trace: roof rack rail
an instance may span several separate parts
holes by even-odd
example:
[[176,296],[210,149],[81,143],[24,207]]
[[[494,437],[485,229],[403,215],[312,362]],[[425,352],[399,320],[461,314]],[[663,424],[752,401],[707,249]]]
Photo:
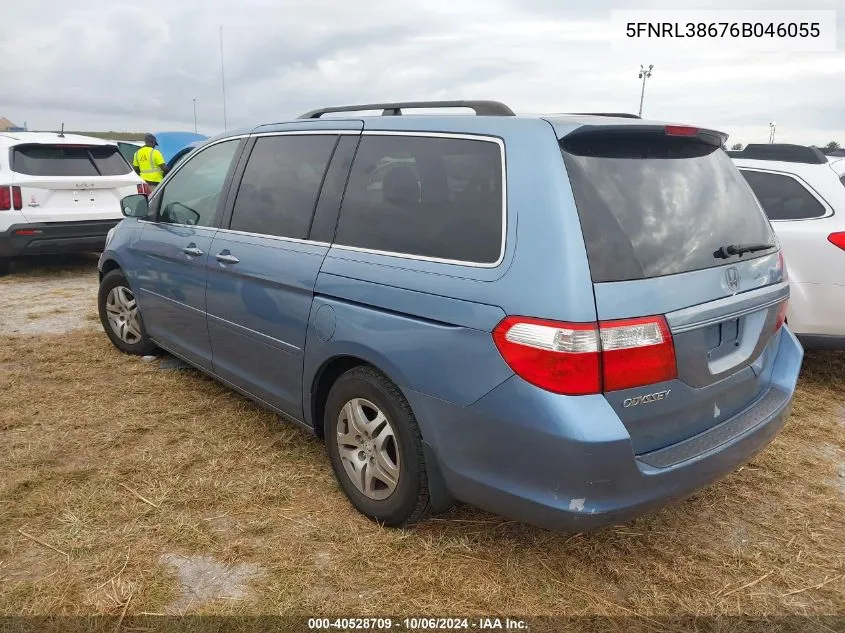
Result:
[[437,108],[468,108],[474,110],[477,116],[515,116],[514,112],[505,104],[495,101],[471,100],[457,100],[455,101],[421,101],[363,104],[322,108],[313,110],[301,115],[298,119],[316,119],[325,114],[333,113],[363,111],[368,110],[382,110],[382,116],[393,116],[402,115],[402,109]]
[[623,118],[642,119],[639,115],[628,113],[604,113],[582,112],[577,113],[570,113],[570,115],[577,116],[593,116],[604,117]]
[[736,158],[814,164],[825,164],[829,161],[821,150],[815,147],[792,144],[749,144],[741,151],[730,150],[727,155]]

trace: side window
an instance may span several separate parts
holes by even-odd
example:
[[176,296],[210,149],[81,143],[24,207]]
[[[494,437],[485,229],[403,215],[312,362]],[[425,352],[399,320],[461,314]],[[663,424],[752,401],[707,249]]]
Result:
[[335,240],[336,244],[390,253],[436,258],[469,263],[494,264],[500,258],[503,239],[503,181],[501,148],[497,142],[469,139],[415,136],[366,135],[362,139],[353,163],[340,214]]
[[301,239],[307,238],[318,196],[331,155],[337,141],[337,135],[281,135],[262,137],[257,139],[243,174],[234,205],[230,230]]
[[162,222],[201,226],[213,226],[219,201],[227,174],[240,141],[236,138],[213,145],[191,157],[167,183],[162,193],[158,216],[158,221]]
[[745,170],[740,170],[757,197],[770,220],[793,220],[817,218],[824,216],[826,212],[824,207],[804,186],[795,179],[789,176]]

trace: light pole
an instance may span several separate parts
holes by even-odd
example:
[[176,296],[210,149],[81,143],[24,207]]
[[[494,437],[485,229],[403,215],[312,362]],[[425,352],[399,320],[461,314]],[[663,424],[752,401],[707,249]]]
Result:
[[653,67],[654,66],[650,64],[647,69],[641,64],[639,76],[642,80],[641,100],[640,101],[639,114],[640,118],[642,115],[644,95],[646,80],[651,77]]
[[769,143],[773,145],[775,135],[776,127],[776,123],[774,122],[770,122],[769,124],[770,130],[770,134]]
[[220,30],[220,43],[221,65],[221,78],[222,90],[223,110],[224,132],[227,128],[227,119],[226,100],[225,77],[224,63],[223,42],[223,28],[221,25]]
[[194,126],[194,130],[196,134],[197,132],[197,116],[196,105],[197,99],[193,97],[193,108]]

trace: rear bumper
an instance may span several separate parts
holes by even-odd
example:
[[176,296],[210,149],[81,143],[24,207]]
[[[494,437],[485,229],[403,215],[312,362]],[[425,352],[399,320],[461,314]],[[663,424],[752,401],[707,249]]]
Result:
[[[446,487],[455,498],[505,516],[550,529],[583,532],[622,522],[689,494],[734,470],[768,445],[787,421],[804,351],[794,336],[784,327],[773,371],[770,389],[751,406],[710,431],[711,437],[695,436],[697,452],[688,445],[679,448],[682,461],[662,455],[667,468],[650,465],[635,455],[627,430],[603,396],[564,397],[542,391],[517,378],[511,378],[470,407],[462,408],[412,392],[408,394],[427,442],[434,448]],[[650,462],[661,463],[653,453]]]
[[30,255],[99,251],[103,249],[108,231],[119,223],[120,219],[110,220],[44,223],[24,223],[14,224],[0,234],[0,257],[12,257]]

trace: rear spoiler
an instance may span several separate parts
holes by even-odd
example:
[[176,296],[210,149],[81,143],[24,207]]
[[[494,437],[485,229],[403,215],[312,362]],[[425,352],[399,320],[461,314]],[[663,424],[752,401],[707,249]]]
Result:
[[656,135],[674,137],[685,137],[709,145],[717,147],[722,147],[730,135],[719,131],[691,126],[672,124],[661,125],[649,124],[613,125],[599,125],[587,124],[579,127],[563,137],[562,141],[568,138],[592,135],[613,136],[618,134],[630,137],[635,136],[652,136]]

